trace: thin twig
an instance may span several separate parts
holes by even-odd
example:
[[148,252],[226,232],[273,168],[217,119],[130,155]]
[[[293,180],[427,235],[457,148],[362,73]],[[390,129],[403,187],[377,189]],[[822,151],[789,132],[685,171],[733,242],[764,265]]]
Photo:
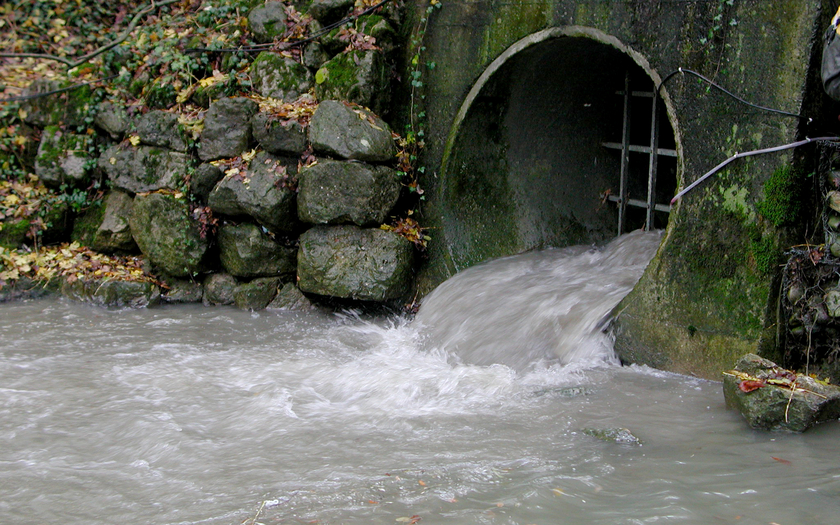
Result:
[[[255,525],[257,523],[256,519],[257,520],[263,509],[266,504],[266,501],[264,500],[257,511],[255,515],[251,520],[251,525]],[[248,522],[247,518],[243,524],[243,525]]]
[[785,422],[789,424],[789,416],[788,418],[789,409],[791,405],[794,394],[796,390],[796,382],[794,381],[792,386],[790,395],[786,406],[785,413]]
[[97,49],[75,61],[62,57],[45,54],[23,53],[0,53],[0,57],[11,58],[36,58],[57,61],[67,65],[68,69],[72,69],[89,61],[93,58],[115,47],[127,39],[138,24],[141,18],[155,9],[161,7],[180,1],[178,0],[163,0],[159,2],[152,1],[152,3],[139,11],[132,19],[124,33],[117,39]]

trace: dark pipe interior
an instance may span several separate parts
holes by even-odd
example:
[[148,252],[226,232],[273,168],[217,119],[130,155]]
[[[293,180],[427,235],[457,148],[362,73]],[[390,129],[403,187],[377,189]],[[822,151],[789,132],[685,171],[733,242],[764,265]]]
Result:
[[[588,38],[562,37],[536,44],[510,58],[485,85],[469,109],[453,146],[444,183],[447,235],[455,263],[460,269],[490,258],[542,247],[601,242],[617,235],[617,205],[601,201],[605,191],[619,194],[620,152],[603,147],[602,142],[621,142],[623,99],[617,92],[624,89],[625,74],[630,73],[631,91],[652,91],[654,84],[644,70],[622,51]],[[651,102],[648,98],[634,98],[631,107],[631,144],[649,145]],[[647,192],[648,154],[631,152],[630,198],[645,200]],[[674,193],[676,182],[676,158],[659,157],[658,202],[667,202]],[[674,134],[660,106],[660,148],[674,149]],[[644,209],[629,209],[626,232],[644,226]],[[665,227],[668,214],[658,213],[656,227]]]

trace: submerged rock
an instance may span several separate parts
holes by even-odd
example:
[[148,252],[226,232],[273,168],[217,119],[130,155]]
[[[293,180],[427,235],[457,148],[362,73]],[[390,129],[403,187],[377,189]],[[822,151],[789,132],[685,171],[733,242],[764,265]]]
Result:
[[91,279],[71,281],[65,278],[60,285],[61,294],[71,299],[100,306],[141,308],[156,305],[160,300],[160,290],[157,285],[147,282],[126,281],[103,279]]
[[257,278],[248,283],[241,284],[234,289],[233,293],[234,303],[238,308],[248,310],[261,310],[266,308],[266,307],[276,295],[281,281],[279,278]]
[[573,387],[551,388],[539,390],[534,392],[535,396],[540,397],[544,396],[552,398],[573,398],[590,395],[594,392],[590,388],[581,386],[575,386]]
[[413,259],[413,245],[407,240],[396,234],[379,229],[365,229],[354,226],[316,226],[301,235],[298,259],[298,285],[302,291],[335,297],[374,301],[384,301],[400,298],[410,290]]
[[237,277],[260,277],[277,276],[290,277],[294,275],[296,270],[296,250],[282,245],[276,242],[257,225],[250,223],[243,223],[238,225],[226,224],[220,227],[218,233],[219,255],[222,265],[228,273]]
[[48,296],[56,292],[58,287],[57,279],[45,282],[41,281],[35,281],[26,277],[22,277],[16,280],[0,283],[0,303],[14,301],[24,299],[35,299]]
[[161,301],[168,303],[191,303],[202,302],[203,296],[203,287],[201,283],[191,280],[180,279],[168,277],[163,277],[164,285],[162,292]]
[[234,292],[238,284],[237,280],[231,275],[222,273],[216,273],[208,276],[203,283],[204,287],[204,293],[203,300],[206,305],[229,305],[234,303]]
[[604,429],[590,428],[585,428],[581,431],[587,435],[594,437],[602,441],[621,444],[642,445],[642,442],[626,428],[608,428]]
[[747,354],[738,360],[734,369],[724,373],[723,391],[727,406],[740,412],[752,428],[761,430],[802,432],[819,422],[837,419],[840,415],[840,388],[820,382],[813,378],[786,370],[769,361],[754,354]]
[[266,309],[273,310],[280,310],[303,311],[310,310],[314,308],[312,303],[297,287],[294,283],[286,283],[278,292],[274,299],[266,306]]

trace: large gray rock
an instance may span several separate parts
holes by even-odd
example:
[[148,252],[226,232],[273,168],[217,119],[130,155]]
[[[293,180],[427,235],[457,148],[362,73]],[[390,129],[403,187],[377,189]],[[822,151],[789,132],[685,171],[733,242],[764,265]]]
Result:
[[187,158],[185,154],[151,146],[127,147],[116,145],[103,152],[98,161],[98,166],[103,170],[111,181],[113,187],[131,193],[141,193],[164,189],[175,189],[182,185],[186,177],[187,163]]
[[112,139],[119,140],[128,130],[131,124],[131,120],[127,112],[123,106],[107,101],[99,104],[94,119],[94,124],[102,130],[109,134]]
[[[26,100],[21,105],[25,115],[23,118],[24,122],[43,128],[48,126],[61,125],[70,128],[85,125],[85,118],[92,109],[92,89],[86,85],[58,93]],[[23,96],[46,93],[72,86],[74,82],[66,81],[62,82],[44,79],[38,79],[23,90]]]
[[275,98],[290,101],[307,92],[313,86],[314,78],[311,72],[303,65],[291,59],[269,52],[261,52],[250,66],[252,85],[262,96]]
[[413,247],[410,242],[396,234],[379,229],[363,229],[356,226],[316,226],[301,235],[298,259],[298,286],[304,292],[336,297],[375,301],[384,301],[402,297],[410,291],[413,261]]
[[746,354],[736,364],[735,369],[724,373],[723,391],[727,406],[740,412],[752,428],[764,430],[802,432],[819,422],[838,419],[840,415],[840,388],[822,383],[806,375],[793,373],[778,366],[774,363],[753,354]]
[[207,202],[210,193],[219,181],[223,178],[224,174],[220,168],[208,163],[203,163],[196,168],[190,179],[190,191],[193,196],[201,202]]
[[202,302],[203,296],[203,285],[199,282],[190,280],[170,278],[168,276],[165,280],[165,285],[164,290],[161,296],[162,301],[168,303],[191,303]]
[[149,282],[123,281],[104,278],[102,279],[76,280],[72,281],[65,279],[60,283],[60,291],[63,296],[73,300],[90,303],[98,306],[115,307],[124,307],[141,308],[155,305],[160,302],[160,288],[154,284]]
[[248,22],[249,28],[255,39],[259,42],[263,43],[272,42],[276,37],[281,36],[285,33],[287,17],[284,3],[279,1],[270,1],[261,6],[255,8],[250,11],[248,15]]
[[48,126],[43,131],[35,162],[35,173],[44,184],[57,189],[63,184],[77,187],[88,180],[86,165],[90,158],[87,149],[89,141],[87,136],[64,132],[57,126]]
[[159,193],[153,193],[145,195],[136,195],[130,221],[130,225],[135,242],[151,263],[166,273],[175,277],[186,277],[194,275],[205,270],[205,258],[209,246],[208,239],[202,238],[200,224],[191,216],[189,202],[185,199]]
[[[317,70],[332,57],[326,50],[322,43],[317,40],[306,45],[303,51],[302,57],[302,61],[305,66],[313,70]],[[313,25],[318,23],[314,20],[310,25],[310,32],[315,33],[317,30],[313,29]]]
[[354,5],[354,0],[314,0],[309,7],[309,14],[315,19],[324,24],[328,24],[336,21],[345,16]]
[[382,224],[398,200],[401,188],[396,171],[384,166],[375,166],[362,163],[338,161],[323,159],[299,173],[298,216],[303,222],[326,224],[352,223],[361,226],[369,226]]
[[266,309],[273,310],[306,311],[315,308],[312,303],[297,287],[294,283],[286,283],[277,293],[277,294],[266,307]]
[[130,195],[118,190],[111,190],[106,196],[99,206],[91,207],[86,214],[78,219],[75,224],[72,238],[96,251],[104,253],[125,252],[135,251],[137,247],[132,235],[129,223],[134,201]]
[[377,117],[361,108],[352,108],[341,102],[330,100],[321,102],[311,119],[309,129],[309,138],[314,151],[342,158],[375,162],[386,162],[394,159],[397,151],[388,125]]
[[244,97],[222,98],[211,104],[205,116],[204,127],[200,139],[199,157],[205,161],[234,157],[249,149],[251,140],[250,118],[257,112],[259,107],[257,103]]
[[184,129],[179,122],[178,115],[160,110],[153,110],[135,119],[136,132],[143,144],[161,147],[181,152],[186,152],[187,148]]
[[236,287],[233,293],[234,299],[234,303],[238,308],[246,310],[261,310],[266,308],[266,307],[276,295],[281,282],[280,278],[264,277],[255,279],[247,283],[243,283]]
[[219,256],[223,268],[231,275],[243,278],[277,276],[290,277],[294,275],[296,270],[296,250],[277,243],[258,226],[251,223],[243,223],[238,225],[226,224],[220,227],[218,233]]
[[244,178],[239,175],[226,175],[216,186],[208,197],[208,204],[214,213],[232,216],[251,216],[274,233],[293,233],[298,227],[296,204],[296,179],[288,173],[289,168],[284,165],[282,160],[262,151],[252,160]]
[[[0,246],[15,249],[32,237],[33,232],[39,232],[38,242],[44,244],[63,242],[66,238],[70,223],[69,205],[65,201],[56,199],[44,199],[38,207],[38,215],[30,217],[6,217],[0,221]],[[41,218],[41,225],[34,222],[36,217]]]
[[319,100],[334,99],[346,100],[370,108],[378,114],[383,114],[388,108],[390,100],[390,74],[382,52],[377,50],[356,50],[345,53],[340,53],[321,66],[316,75],[315,93]]
[[208,276],[204,281],[204,294],[203,299],[205,304],[210,305],[229,305],[234,303],[234,292],[238,285],[237,281],[232,275],[221,273],[216,273]]
[[302,154],[307,147],[306,134],[306,128],[295,120],[285,121],[274,119],[267,113],[257,113],[252,120],[252,131],[254,139],[267,151],[273,154],[281,155],[285,154],[298,156]]

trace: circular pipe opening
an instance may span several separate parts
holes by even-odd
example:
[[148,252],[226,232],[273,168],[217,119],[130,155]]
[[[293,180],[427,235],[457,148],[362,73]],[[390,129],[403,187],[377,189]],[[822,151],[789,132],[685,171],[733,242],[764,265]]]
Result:
[[[621,189],[622,145],[630,145],[626,170],[627,203],[624,221],[623,232],[646,226],[646,209],[636,206],[647,202],[654,86],[660,81],[643,58],[614,39],[590,28],[555,28],[531,35],[514,45],[488,67],[469,94],[457,116],[444,153],[441,196],[445,231],[452,261],[459,270],[487,259],[537,248],[602,242],[619,234],[618,197]],[[678,142],[668,117],[666,102],[659,100],[656,199],[660,206],[668,202],[677,188]],[[658,210],[653,217],[653,228],[665,228],[669,214]],[[625,112],[624,82],[629,82],[631,95]],[[630,121],[625,142],[625,119]]]

